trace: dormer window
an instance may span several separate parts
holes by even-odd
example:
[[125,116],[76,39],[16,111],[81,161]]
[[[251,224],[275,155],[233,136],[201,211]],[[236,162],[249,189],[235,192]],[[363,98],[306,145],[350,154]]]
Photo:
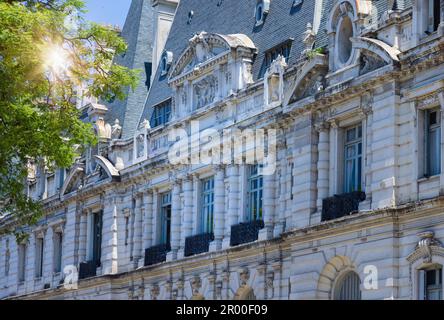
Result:
[[265,15],[269,12],[270,4],[270,0],[258,0],[256,5],[255,14],[256,26],[258,26],[264,23],[265,17]]
[[165,124],[169,122],[171,117],[171,99],[168,100],[155,106],[152,114],[150,123],[152,128],[154,128]]
[[172,64],[173,56],[172,52],[166,51],[164,51],[161,58],[160,67],[161,76],[165,76],[168,72],[171,65]]
[[264,75],[266,71],[271,65],[274,60],[280,55],[284,57],[286,62],[288,63],[291,50],[293,39],[288,39],[288,40],[270,49],[265,52],[264,62],[263,66],[261,70],[260,78],[262,78]]

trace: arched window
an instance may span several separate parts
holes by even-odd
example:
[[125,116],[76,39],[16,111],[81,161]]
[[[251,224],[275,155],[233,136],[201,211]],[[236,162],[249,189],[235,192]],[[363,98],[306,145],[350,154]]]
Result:
[[344,275],[340,278],[337,284],[336,291],[334,297],[335,300],[361,300],[360,279],[357,273],[350,271]]

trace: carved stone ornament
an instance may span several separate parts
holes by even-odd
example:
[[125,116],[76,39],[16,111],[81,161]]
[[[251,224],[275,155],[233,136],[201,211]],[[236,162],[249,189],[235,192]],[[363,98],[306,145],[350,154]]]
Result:
[[368,52],[364,54],[361,54],[360,61],[360,69],[359,74],[362,75],[368,73],[372,71],[380,68],[386,65],[387,64],[384,60],[377,56]]
[[106,124],[103,118],[104,117],[99,117],[96,122],[95,125],[95,127],[98,137],[104,139],[111,139],[111,127],[107,122]]
[[194,296],[200,296],[200,294],[199,292],[201,288],[202,284],[200,277],[196,276],[195,276],[191,279],[190,283],[192,290],[193,297]]
[[407,259],[411,264],[420,259],[422,259],[422,263],[429,264],[433,262],[433,256],[436,255],[440,256],[444,256],[444,249],[441,244],[434,236],[434,232],[428,231],[420,233],[417,235],[420,239],[416,247],[414,252],[407,257]]
[[239,279],[241,286],[247,285],[247,283],[250,277],[250,274],[248,268],[242,268],[239,272]]
[[157,300],[158,297],[160,293],[160,289],[158,285],[156,284],[152,286],[150,291],[151,299],[153,300]]
[[118,119],[117,120],[116,118],[115,123],[112,127],[112,131],[111,135],[112,139],[120,139],[122,134],[122,128]]
[[137,143],[136,150],[137,148],[137,157],[139,158],[144,156],[145,146],[144,141],[145,135],[143,134],[139,134],[136,139]]
[[308,23],[306,29],[306,30],[303,35],[303,42],[305,46],[305,50],[304,48],[303,54],[305,54],[309,52],[313,49],[313,46],[315,41],[315,37],[316,35],[314,31],[311,23]]
[[265,86],[265,104],[268,105],[279,104],[283,99],[284,85],[283,74],[287,65],[285,58],[280,54],[272,63],[269,69],[267,70],[264,78],[266,79]]
[[218,86],[218,82],[216,76],[210,75],[196,83],[193,87],[194,95],[196,103],[195,108],[198,109],[210,104],[214,102]]

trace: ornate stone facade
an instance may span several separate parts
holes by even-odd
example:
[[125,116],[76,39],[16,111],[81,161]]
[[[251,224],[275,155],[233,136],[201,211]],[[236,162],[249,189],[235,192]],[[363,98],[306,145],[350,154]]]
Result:
[[[252,17],[256,9],[255,1],[224,0],[220,5],[206,0],[193,0],[180,3],[165,48],[173,62],[165,75],[160,69],[153,78],[153,85],[132,137],[126,138],[118,121],[112,127],[103,119],[113,109],[98,104],[89,107],[89,120],[96,125],[101,142],[92,160],[84,156],[65,174],[55,173],[62,182],[59,189],[50,196],[42,196],[48,183],[44,170],[30,164],[29,195],[44,202],[47,216],[35,226],[24,227],[20,230],[28,236],[18,241],[12,236],[0,236],[0,297],[27,299],[332,299],[347,298],[378,299],[421,299],[430,297],[423,282],[428,270],[443,271],[444,205],[444,131],[440,127],[444,114],[444,39],[442,35],[444,5],[440,6],[442,16],[429,34],[422,30],[419,1],[398,1],[395,10],[383,1],[295,1],[284,14],[277,10],[289,1],[270,0],[260,26]],[[206,130],[262,129],[276,131],[276,169],[272,175],[254,176],[250,164],[171,164],[168,155],[175,140],[167,137],[178,129],[192,133],[192,121],[199,121],[201,134]],[[252,182],[262,181],[258,218],[251,220]],[[154,115],[167,120],[159,126],[149,126],[155,107],[167,105]],[[191,237],[197,237],[204,252],[186,249]],[[207,229],[203,213],[210,205],[213,229]],[[35,267],[43,256],[43,276],[37,277]],[[290,43],[295,37],[290,52],[279,49],[278,43]],[[333,202],[335,211],[327,217],[321,213]],[[344,281],[355,284],[355,291],[343,291]],[[2,218],[0,227],[5,228],[13,221],[7,216]],[[83,272],[79,282],[73,280],[80,266]],[[279,52],[268,64],[266,53]],[[90,172],[86,169],[93,159],[97,169]],[[44,255],[36,249],[43,239]],[[185,25],[195,32],[182,33]],[[239,12],[239,17],[229,16],[229,12]],[[294,35],[281,31],[294,29]],[[57,251],[61,238],[62,252]]]

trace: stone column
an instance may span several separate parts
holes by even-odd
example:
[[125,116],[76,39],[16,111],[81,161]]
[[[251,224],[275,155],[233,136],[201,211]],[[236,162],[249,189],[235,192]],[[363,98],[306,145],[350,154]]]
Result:
[[82,212],[80,213],[79,234],[79,240],[78,238],[79,244],[78,255],[79,263],[84,262],[86,261],[87,239],[87,216],[86,212]]
[[270,175],[263,175],[263,218],[265,226],[264,229],[260,230],[259,235],[259,240],[268,240],[273,238],[274,219],[275,211],[275,174]]
[[134,242],[132,255],[133,257],[133,265],[137,269],[139,261],[141,257],[142,243],[142,228],[144,212],[143,203],[143,194],[139,194],[136,198],[136,205],[134,215],[134,235],[133,242]]
[[192,235],[193,213],[193,181],[191,176],[189,176],[184,179],[182,184],[183,188],[184,196],[184,205],[183,212],[184,216],[181,235],[181,240],[180,249],[178,255],[179,259],[184,257],[185,243],[186,238]]
[[228,220],[228,225],[226,225],[226,231],[222,246],[224,249],[230,247],[231,226],[237,224],[239,219],[239,186],[240,188],[239,181],[239,165],[234,164],[229,166],[228,170],[229,188]]
[[317,195],[317,211],[319,215],[322,211],[322,207],[323,199],[327,198],[329,194],[329,157],[330,159],[329,150],[329,123],[321,123],[315,128],[319,132],[318,155],[318,161],[317,166],[318,170],[317,185],[318,194]]
[[225,175],[224,170],[224,166],[218,166],[215,177],[214,186],[214,198],[214,241],[210,243],[210,252],[220,250],[222,247],[222,242],[224,237],[225,217],[225,188],[224,181]]
[[150,248],[153,244],[153,213],[154,215],[153,206],[153,193],[150,189],[146,195],[145,200],[146,202],[144,206],[145,212],[145,214],[143,224],[143,241],[142,256],[143,258],[144,254],[145,249]]
[[172,194],[172,206],[171,229],[171,251],[167,255],[167,261],[177,260],[178,251],[180,247],[181,223],[181,214],[180,191],[181,187],[180,184],[180,180],[176,180],[173,185]]

